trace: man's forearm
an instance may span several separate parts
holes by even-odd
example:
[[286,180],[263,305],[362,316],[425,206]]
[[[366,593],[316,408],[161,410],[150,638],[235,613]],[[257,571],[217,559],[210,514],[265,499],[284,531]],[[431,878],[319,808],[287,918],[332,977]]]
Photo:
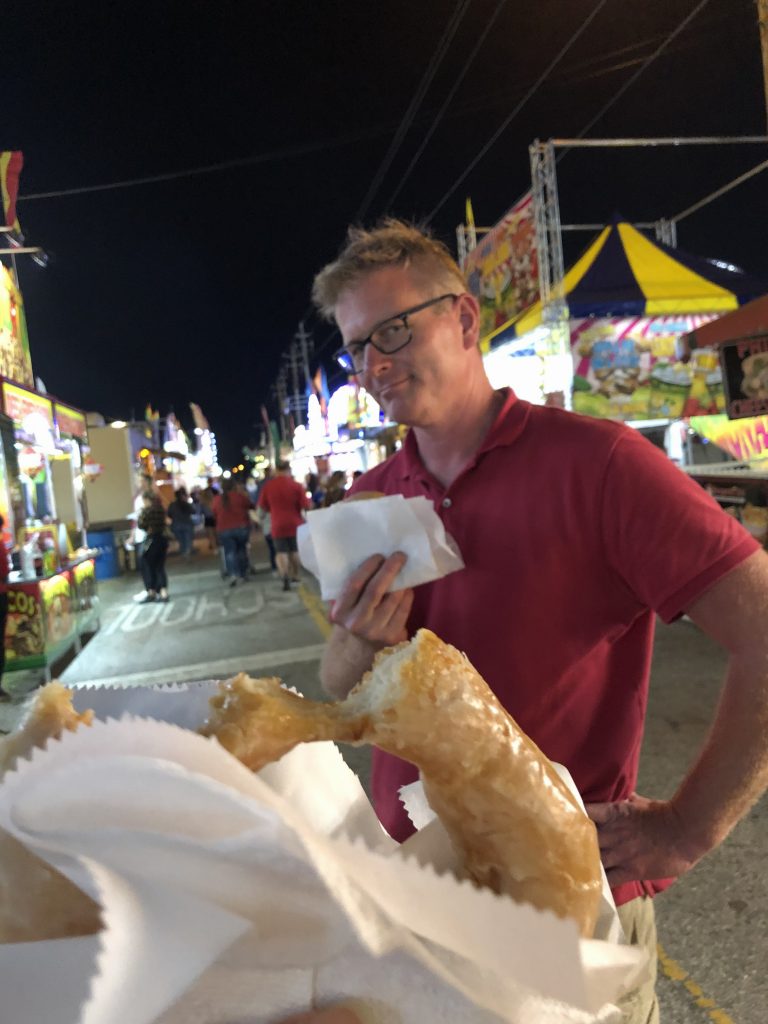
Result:
[[343,699],[371,667],[375,655],[382,645],[376,646],[362,639],[340,626],[334,625],[321,661],[320,676],[322,686],[326,693],[337,699]]
[[768,654],[746,658],[735,656],[730,659],[726,682],[711,731],[698,758],[672,800],[672,805],[680,817],[686,836],[690,837],[695,860],[720,843],[760,797],[768,785]]

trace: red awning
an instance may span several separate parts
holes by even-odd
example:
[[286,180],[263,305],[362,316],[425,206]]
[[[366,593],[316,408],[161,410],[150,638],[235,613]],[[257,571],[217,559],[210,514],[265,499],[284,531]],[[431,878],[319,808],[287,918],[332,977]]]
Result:
[[681,337],[683,350],[689,354],[691,349],[700,348],[715,347],[734,340],[755,335],[768,334],[768,295],[765,295],[706,324]]

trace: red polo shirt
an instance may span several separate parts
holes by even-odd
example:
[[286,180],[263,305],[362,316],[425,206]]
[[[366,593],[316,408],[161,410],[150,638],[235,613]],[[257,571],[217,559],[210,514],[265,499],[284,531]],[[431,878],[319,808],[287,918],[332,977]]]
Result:
[[[410,432],[402,450],[355,482],[353,489],[429,497],[461,551],[467,568],[416,590],[408,632],[425,626],[466,654],[504,705],[550,759],[566,765],[586,802],[624,800],[635,790],[647,699],[655,614],[670,623],[718,579],[760,547],[749,534],[661,452],[630,427],[520,401],[509,390],[504,407],[476,455],[447,490],[421,464],[414,433]],[[382,823],[396,839],[404,839],[413,830],[398,797],[399,787],[418,778],[414,766],[375,749],[372,780],[374,803]],[[664,887],[663,883],[637,882],[613,890],[617,904]]]

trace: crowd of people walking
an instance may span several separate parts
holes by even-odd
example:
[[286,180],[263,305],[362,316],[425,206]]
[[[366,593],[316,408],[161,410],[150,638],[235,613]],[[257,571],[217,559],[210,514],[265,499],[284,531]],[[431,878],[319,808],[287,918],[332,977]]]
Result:
[[139,603],[170,600],[166,564],[169,553],[176,552],[186,562],[197,552],[220,553],[222,576],[232,588],[246,582],[255,571],[251,557],[254,535],[260,530],[266,544],[271,574],[280,580],[285,592],[300,580],[297,532],[308,510],[328,507],[343,499],[347,488],[360,473],[354,473],[349,480],[344,471],[335,471],[322,480],[318,474],[309,473],[302,484],[293,478],[289,461],[278,460],[274,468],[267,466],[260,481],[240,481],[233,476],[216,481],[209,479],[205,488],[178,487],[166,507],[153,480],[145,476],[134,506],[133,529],[130,540],[145,589],[133,598]]

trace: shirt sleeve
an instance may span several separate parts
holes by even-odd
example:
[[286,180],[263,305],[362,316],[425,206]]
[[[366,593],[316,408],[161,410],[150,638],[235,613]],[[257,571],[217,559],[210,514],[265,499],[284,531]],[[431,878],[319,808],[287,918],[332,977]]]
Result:
[[674,621],[705,591],[760,547],[757,541],[700,486],[669,460],[664,453],[640,435],[628,430],[616,442],[606,467],[600,499],[600,520],[605,551],[609,563],[642,605],[654,609],[665,622]]

